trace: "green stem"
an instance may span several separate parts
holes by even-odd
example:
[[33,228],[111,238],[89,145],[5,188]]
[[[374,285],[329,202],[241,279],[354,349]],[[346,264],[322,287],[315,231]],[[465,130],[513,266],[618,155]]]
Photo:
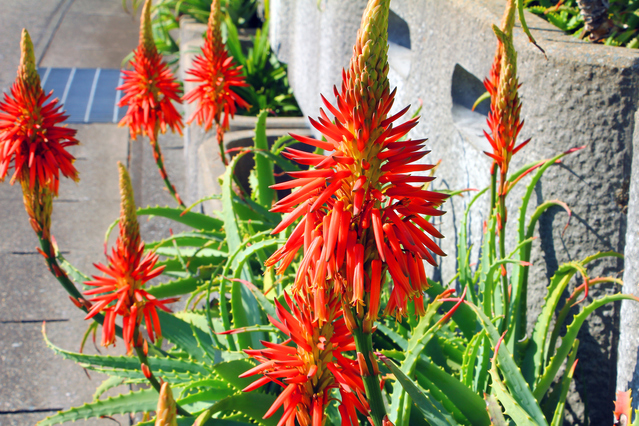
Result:
[[[149,369],[149,373],[150,373],[148,377],[145,376],[149,382],[159,394],[161,390],[161,384],[154,375],[150,368],[147,355],[145,354],[142,346],[135,344],[138,340],[139,336],[139,331],[136,327],[134,334],[134,347],[139,360],[141,364],[145,364]],[[192,417],[192,414],[185,410],[176,402],[176,408],[178,414],[183,416]]]
[[[373,352],[372,339],[372,332],[364,332],[360,323],[357,328],[353,333],[354,338],[358,354],[362,354],[365,364],[365,369],[360,367],[362,371],[368,371],[369,373],[362,376],[366,395],[371,411],[370,413],[374,426],[382,426],[383,420],[386,416],[386,412],[378,375],[374,372],[378,371]],[[357,317],[354,311],[354,317]]]
[[[505,243],[506,221],[506,208],[505,204],[506,200],[506,195],[500,189],[499,202],[500,221],[499,228],[499,241],[500,259],[506,259]],[[500,332],[507,330],[508,326],[510,303],[510,297],[508,293],[508,279],[506,273],[501,276],[502,293],[504,309],[504,318],[503,325]],[[502,176],[502,183],[505,179]],[[501,267],[505,269],[505,265]]]
[[228,161],[225,154],[224,143],[224,131],[222,126],[216,120],[216,128],[217,138],[219,149],[219,153],[223,163],[226,166],[228,166]]
[[185,205],[181,199],[175,188],[171,183],[168,177],[164,164],[163,154],[162,154],[157,137],[157,130],[156,134],[153,139],[150,139],[150,142],[153,149],[154,158],[159,171],[162,178],[168,191],[178,204],[180,207],[185,208]]
[[[491,192],[490,211],[489,209],[491,215],[494,215],[495,210],[497,203],[497,179],[496,175],[497,169],[497,164],[493,163],[491,170]],[[496,251],[494,245],[494,239],[493,242],[490,244],[489,263],[492,264],[496,258]]]
[[[77,300],[80,304],[79,308],[88,314],[88,309],[82,302],[84,299],[84,295],[80,292],[69,278],[65,271],[58,264],[52,242],[45,238],[43,238],[41,233],[38,233],[37,236],[49,270],[71,297]],[[102,325],[104,321],[104,316],[100,313],[93,317],[94,321]],[[122,338],[122,327],[115,325],[115,332],[118,337]]]

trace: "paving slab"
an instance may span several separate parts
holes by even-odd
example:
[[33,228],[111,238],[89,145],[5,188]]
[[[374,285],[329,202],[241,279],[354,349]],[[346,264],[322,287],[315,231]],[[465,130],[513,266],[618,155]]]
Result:
[[118,1],[74,0],[59,25],[50,44],[39,65],[45,67],[54,67],[119,68],[125,56],[137,46],[138,42],[139,21],[122,9],[122,3]]
[[27,28],[33,41],[36,46],[40,41],[57,10],[62,6],[65,0],[0,0],[0,36],[0,89],[6,90],[15,78],[20,55],[20,40],[22,28]]

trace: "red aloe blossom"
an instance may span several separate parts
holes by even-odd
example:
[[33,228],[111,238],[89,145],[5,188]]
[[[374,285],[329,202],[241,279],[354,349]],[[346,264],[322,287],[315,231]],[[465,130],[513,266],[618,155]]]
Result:
[[166,133],[167,127],[182,134],[183,121],[173,102],[180,103],[180,87],[168,66],[162,59],[162,55],[158,52],[153,40],[151,24],[151,0],[146,0],[141,15],[139,46],[134,50],[134,56],[131,62],[133,70],[123,70],[123,84],[116,89],[124,91],[124,95],[119,103],[119,107],[128,106],[126,114],[120,122],[118,126],[129,126],[131,138],[135,139],[139,135],[145,135],[149,137],[157,167],[168,190],[180,206],[185,206],[175,188],[170,182],[164,166],[164,160],[158,140],[158,133]]
[[514,24],[516,7],[513,0],[509,0],[500,28],[493,26],[494,31],[498,39],[498,45],[493,64],[488,78],[485,79],[484,84],[491,97],[491,106],[487,121],[491,133],[484,132],[493,149],[493,153],[485,152],[488,156],[492,158],[499,169],[501,177],[499,195],[507,193],[508,187],[506,178],[510,161],[513,156],[531,140],[529,139],[517,145],[516,141],[524,123],[520,118],[521,104],[518,94],[519,85],[517,75],[517,67],[516,63],[517,55],[513,45],[512,33]]
[[443,237],[424,216],[438,216],[444,213],[437,209],[447,196],[443,194],[426,190],[421,187],[435,178],[412,173],[429,171],[434,165],[418,163],[429,151],[424,150],[424,140],[401,140],[418,123],[416,118],[397,125],[397,121],[408,111],[408,107],[389,117],[395,94],[389,91],[386,49],[388,9],[388,1],[371,0],[365,12],[350,68],[344,72],[341,90],[334,89],[336,103],[332,104],[322,97],[325,106],[332,118],[321,108],[318,120],[310,119],[311,123],[327,140],[323,141],[292,134],[298,141],[327,151],[326,155],[310,154],[289,147],[283,155],[300,163],[314,167],[307,171],[288,173],[295,180],[275,185],[274,189],[300,188],[276,203],[272,211],[289,214],[272,233],[277,233],[302,218],[286,244],[265,262],[268,267],[281,262],[277,272],[283,271],[303,245],[304,255],[296,283],[298,291],[303,283],[312,289],[324,286],[326,280],[342,288],[344,299],[361,312],[367,305],[369,323],[376,318],[383,272],[387,267],[394,283],[386,314],[405,315],[407,300],[415,300],[418,312],[423,312],[422,291],[428,287],[422,260],[436,264],[433,254],[441,256],[445,255],[431,237]]
[[238,105],[243,108],[250,108],[249,104],[233,91],[233,87],[248,87],[241,72],[242,67],[236,65],[225,49],[220,28],[222,15],[219,0],[213,0],[205,39],[201,54],[196,57],[191,68],[186,73],[193,76],[185,81],[198,83],[198,86],[185,95],[183,99],[189,103],[197,102],[198,106],[188,120],[187,125],[196,120],[198,125],[204,125],[204,130],[209,131],[215,121],[221,149],[220,153],[224,159],[223,146],[223,133],[229,129],[229,117],[234,117]]
[[181,117],[173,103],[180,103],[180,87],[174,76],[158,51],[153,41],[150,16],[151,0],[146,0],[143,8],[140,29],[140,39],[138,47],[134,51],[134,56],[131,62],[133,70],[123,70],[123,83],[117,90],[123,90],[124,94],[119,103],[119,107],[128,106],[126,114],[119,123],[120,126],[128,126],[133,140],[139,135],[145,135],[152,139],[157,138],[158,128],[163,134],[169,128],[180,133],[183,126]]
[[27,31],[23,28],[21,46],[21,59],[17,78],[11,88],[10,94],[5,94],[4,101],[0,103],[0,182],[7,176],[12,159],[14,171],[11,182],[20,181],[28,192],[33,192],[36,186],[58,196],[59,174],[77,181],[78,173],[73,164],[75,158],[65,149],[79,143],[75,138],[76,130],[59,125],[67,118],[55,99],[51,100],[52,92],[47,95],[43,92],[37,72],[32,42]]
[[94,280],[84,283],[97,288],[85,292],[86,295],[100,295],[89,300],[94,303],[85,319],[90,319],[101,311],[104,315],[102,346],[115,345],[115,321],[117,316],[123,316],[123,337],[128,353],[132,347],[142,344],[141,336],[135,341],[136,332],[143,318],[144,318],[150,341],[155,342],[155,336],[161,336],[161,330],[156,308],[171,312],[165,305],[174,302],[177,298],[158,300],[143,289],[145,283],[161,274],[164,267],[154,268],[159,256],[153,253],[144,254],[144,243],[141,241],[130,180],[125,167],[119,163],[121,195],[122,199],[119,227],[120,232],[111,256],[107,255],[108,264],[93,264],[96,268],[108,275],[108,277],[93,276]]
[[337,389],[341,396],[340,411],[344,425],[358,425],[356,410],[368,416],[368,407],[363,394],[364,388],[357,361],[345,357],[343,353],[355,350],[355,344],[353,338],[345,324],[338,295],[329,296],[327,303],[328,321],[320,322],[312,308],[316,304],[311,293],[304,295],[298,293],[292,298],[286,295],[287,309],[276,300],[277,319],[270,317],[271,323],[290,338],[280,344],[263,342],[267,349],[244,351],[260,362],[258,366],[244,373],[239,377],[247,377],[259,374],[263,376],[243,390],[249,392],[271,382],[281,385],[284,389],[263,418],[269,418],[283,405],[284,413],[278,425],[295,426],[295,418],[300,426],[320,426],[324,424],[324,410],[331,398],[330,394],[332,389]]

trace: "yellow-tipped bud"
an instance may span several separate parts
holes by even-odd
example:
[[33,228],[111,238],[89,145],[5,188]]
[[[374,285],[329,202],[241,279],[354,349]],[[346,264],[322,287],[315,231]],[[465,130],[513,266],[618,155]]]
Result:
[[147,55],[152,55],[158,53],[154,41],[152,31],[151,16],[151,12],[152,0],[146,0],[142,9],[140,26],[139,45],[143,47],[144,50]]
[[21,39],[21,55],[20,64],[18,70],[18,78],[22,80],[29,87],[35,87],[40,88],[40,79],[36,67],[36,63],[33,44],[27,30],[23,28]]
[[173,397],[171,389],[167,381],[162,384],[156,412],[156,417],[155,426],[177,426],[177,410],[175,401]]
[[211,4],[210,14],[208,22],[207,34],[207,38],[212,41],[214,47],[213,51],[218,51],[224,48],[223,43],[221,29],[222,16],[221,7],[221,0],[213,0]]
[[122,163],[118,162],[119,172],[119,180],[121,200],[120,226],[120,238],[125,247],[129,248],[131,253],[135,251],[140,242],[140,235],[139,224],[137,219],[136,208],[133,190],[130,178],[127,169]]

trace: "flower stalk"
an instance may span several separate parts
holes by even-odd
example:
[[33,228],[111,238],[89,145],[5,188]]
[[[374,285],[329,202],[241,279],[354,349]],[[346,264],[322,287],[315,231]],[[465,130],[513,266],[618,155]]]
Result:
[[[491,106],[487,121],[490,131],[485,134],[494,151],[485,153],[494,160],[491,170],[491,212],[496,216],[499,239],[499,251],[498,255],[500,259],[506,259],[505,240],[505,233],[507,221],[506,199],[510,186],[508,179],[508,170],[512,156],[525,146],[530,140],[517,144],[517,138],[524,124],[520,118],[521,104],[518,94],[519,85],[517,75],[517,54],[513,44],[513,31],[517,7],[514,0],[508,0],[503,18],[500,26],[492,25],[498,40],[498,45],[493,64],[489,76],[483,83],[491,97]],[[510,301],[506,268],[502,265],[501,274],[501,289],[505,314],[505,319],[502,324],[502,332],[508,328]],[[491,258],[496,258],[496,252]]]
[[[355,339],[358,361],[373,424],[381,426],[386,416],[372,344],[372,332],[379,313],[386,272],[391,275],[390,298],[383,313],[400,319],[408,314],[408,303],[413,303],[418,316],[424,313],[423,292],[429,287],[424,268],[424,261],[436,266],[435,256],[446,256],[433,239],[444,237],[426,218],[444,214],[439,208],[448,195],[428,190],[423,185],[434,180],[434,176],[416,176],[415,172],[430,171],[434,166],[420,161],[429,152],[424,149],[424,140],[404,140],[408,132],[417,125],[417,117],[398,125],[398,120],[408,112],[408,107],[390,116],[396,93],[389,88],[387,52],[389,0],[370,0],[364,12],[350,64],[343,74],[341,90],[334,88],[336,105],[321,97],[330,117],[322,107],[318,120],[310,119],[311,123],[326,139],[320,140],[292,134],[298,141],[323,150],[327,155],[313,154],[290,148],[283,153],[285,157],[314,168],[289,174],[294,180],[274,185],[273,189],[297,189],[274,205],[272,211],[289,214],[272,232],[277,234],[300,219],[287,242],[264,263],[282,274],[302,248],[304,254],[293,285],[295,293],[323,295],[325,291],[336,291],[340,297],[345,324]],[[314,310],[321,321],[330,321],[325,302],[316,297]]]
[[359,366],[366,394],[366,397],[370,407],[370,418],[374,426],[381,426],[385,425],[384,421],[387,420],[386,410],[380,384],[378,367],[374,352],[372,341],[372,332],[366,331],[360,326],[353,333],[353,337],[355,342]]
[[124,70],[123,84],[117,89],[125,92],[118,107],[128,106],[127,112],[120,122],[118,126],[128,126],[133,140],[139,135],[148,137],[153,150],[154,159],[167,189],[179,206],[186,207],[170,181],[164,165],[164,161],[158,141],[159,134],[165,133],[168,128],[181,134],[183,125],[181,116],[172,102],[180,103],[180,89],[178,83],[157,49],[153,40],[151,21],[151,0],[145,0],[141,16],[139,46],[133,51],[134,55],[131,64],[134,70]]
[[202,49],[202,54],[194,58],[193,67],[185,72],[193,77],[185,80],[199,85],[184,96],[183,100],[190,103],[197,102],[197,108],[188,120],[187,125],[196,120],[198,125],[203,125],[205,131],[210,131],[214,122],[216,126],[216,134],[220,152],[219,153],[224,165],[228,165],[224,147],[224,133],[229,130],[229,117],[234,117],[238,107],[249,109],[250,105],[233,90],[234,87],[247,87],[242,71],[242,66],[237,66],[233,59],[228,53],[223,42],[221,29],[222,15],[220,0],[212,0],[206,35]]

